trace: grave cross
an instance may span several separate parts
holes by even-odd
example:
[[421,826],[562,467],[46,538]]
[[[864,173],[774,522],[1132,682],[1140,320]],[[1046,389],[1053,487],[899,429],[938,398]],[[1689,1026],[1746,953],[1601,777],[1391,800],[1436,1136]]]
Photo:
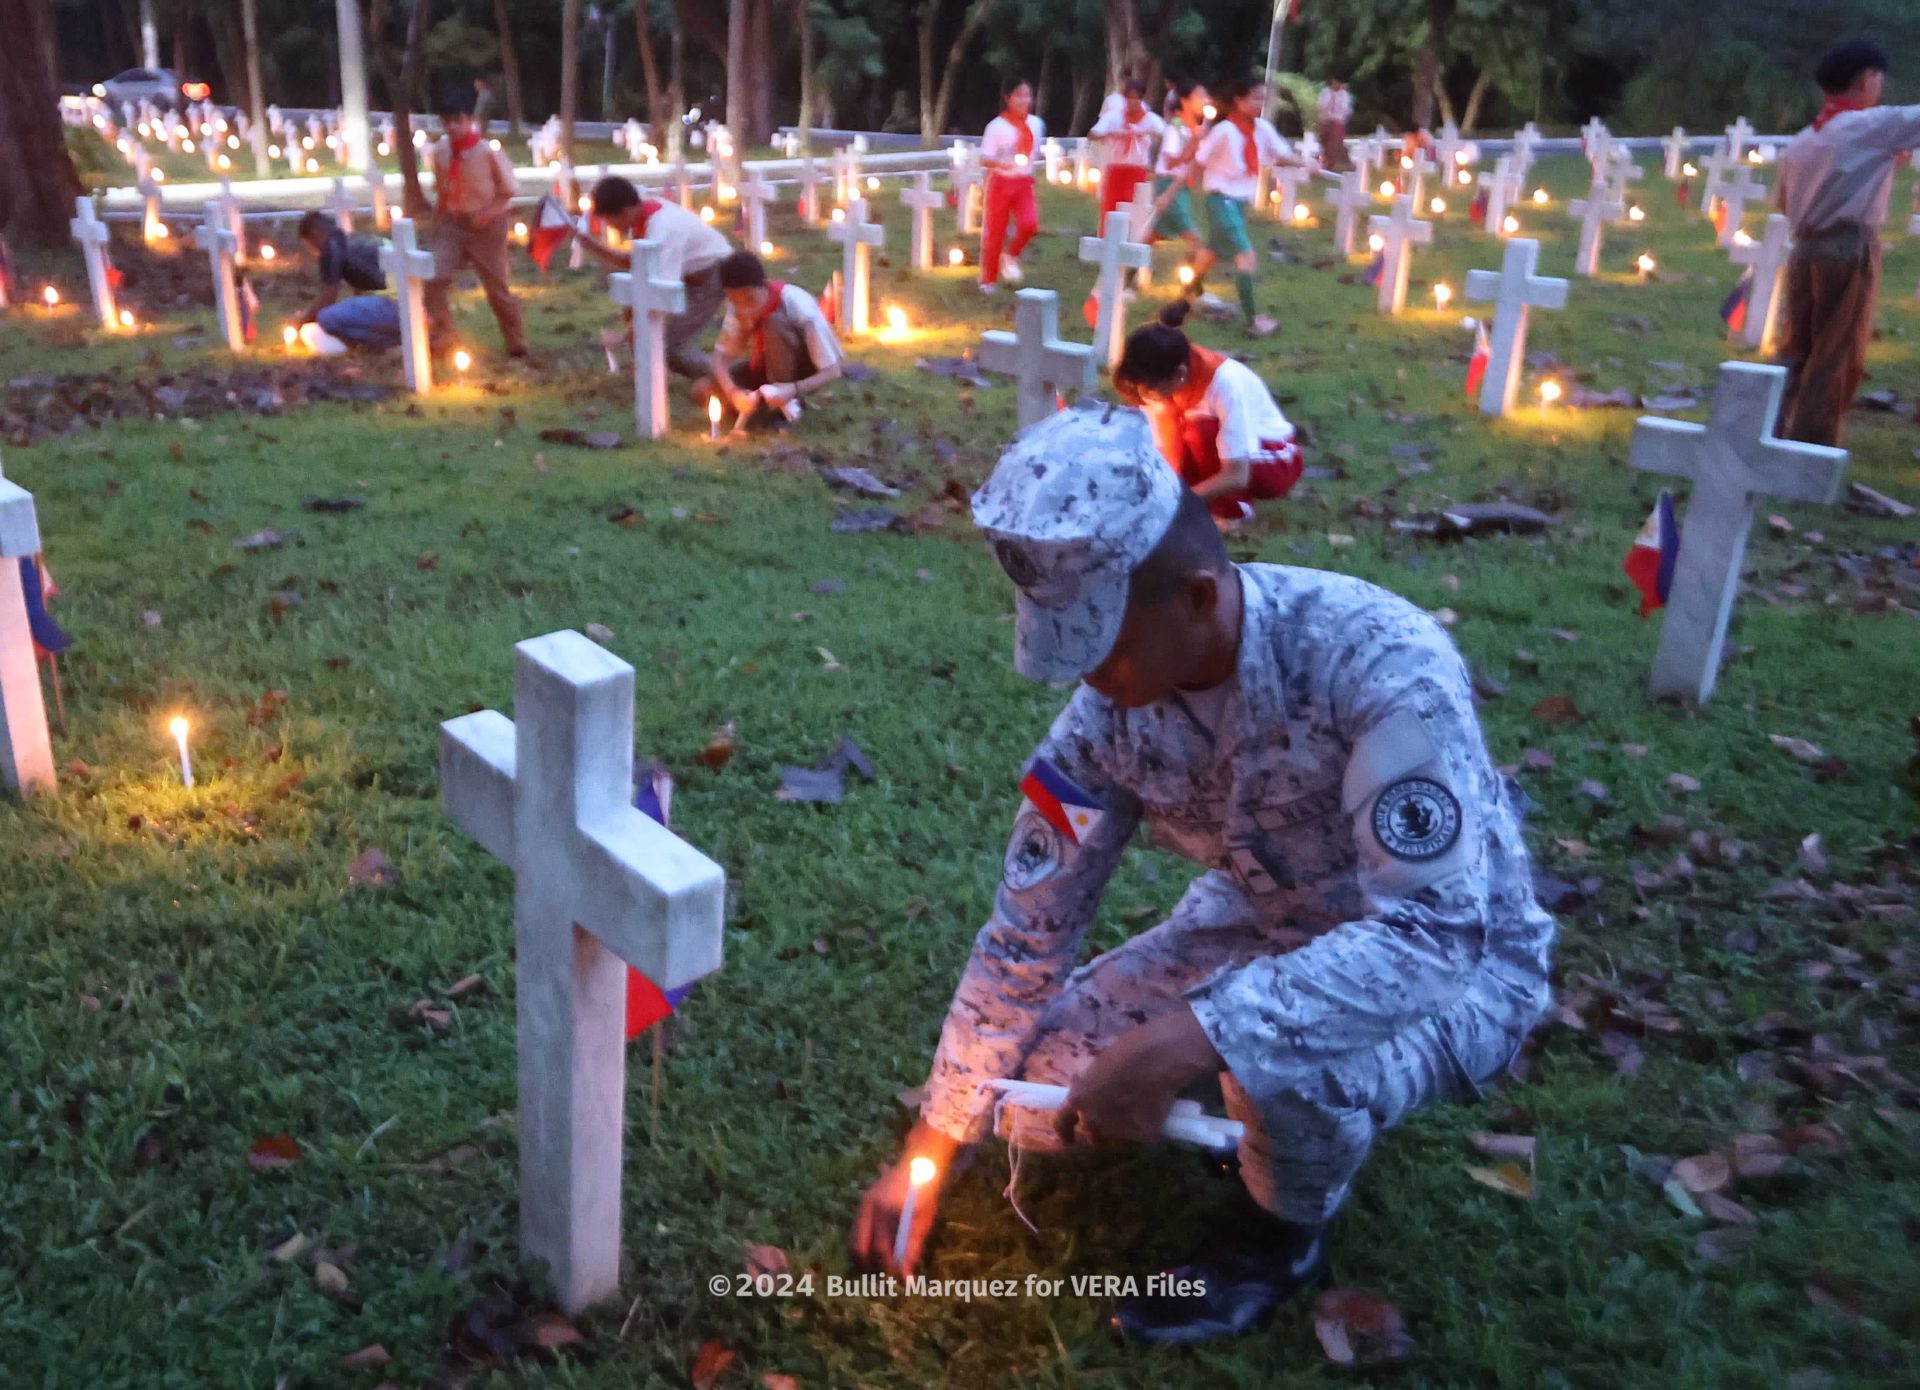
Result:
[[390,228],[391,221],[384,175],[370,158],[363,177],[367,187],[374,226],[377,230],[385,231]]
[[1713,691],[1757,497],[1763,495],[1830,505],[1838,495],[1847,457],[1846,450],[1777,439],[1773,432],[1788,373],[1783,367],[1742,362],[1722,363],[1707,425],[1646,416],[1637,421],[1628,458],[1631,468],[1691,479],[1694,485],[1681,532],[1681,542],[1649,688],[1654,697],[1676,695],[1703,705]]
[[1612,138],[1608,126],[1597,116],[1593,116],[1580,132],[1584,153],[1596,170],[1603,170],[1611,148]]
[[1274,215],[1283,222],[1291,224],[1295,221],[1295,208],[1302,200],[1300,189],[1311,179],[1311,171],[1305,167],[1283,165],[1274,167],[1273,175],[1279,202]]
[[1354,235],[1358,214],[1372,205],[1365,173],[1355,170],[1338,176],[1336,189],[1332,196],[1332,205],[1336,212],[1334,239],[1337,253],[1346,257],[1354,255]]
[[[693,207],[693,192],[683,146],[678,153],[675,162],[676,199],[682,208],[691,211]],[[569,215],[572,216],[572,210],[568,209]]]
[[1784,296],[1782,292],[1786,264],[1793,245],[1789,221],[1784,214],[1774,213],[1768,216],[1762,239],[1733,244],[1728,251],[1732,262],[1753,267],[1753,281],[1741,336],[1743,343],[1769,356],[1775,347],[1777,325]]
[[1617,211],[1610,212],[1608,220],[1617,221],[1625,216],[1629,197],[1628,184],[1644,178],[1644,169],[1632,160],[1630,152],[1623,146],[1617,146],[1608,167],[1607,174],[1608,202],[1619,205]]
[[901,198],[902,204],[912,210],[911,233],[911,266],[916,271],[930,271],[934,264],[933,212],[945,206],[946,195],[931,188],[931,172],[922,171],[915,174],[911,188],[903,188]]
[[1465,297],[1472,301],[1495,301],[1496,307],[1489,347],[1489,359],[1479,398],[1481,414],[1500,416],[1508,413],[1513,406],[1525,357],[1527,333],[1531,307],[1564,309],[1570,284],[1564,279],[1536,275],[1539,241],[1518,237],[1507,240],[1501,271],[1469,270],[1465,283]]
[[379,262],[392,281],[399,312],[402,339],[401,348],[406,381],[410,391],[423,394],[432,390],[431,356],[420,287],[421,282],[435,278],[436,268],[433,253],[416,248],[414,223],[409,219],[397,216],[392,223],[391,244],[381,248]]
[[1516,159],[1516,173],[1523,174],[1531,168],[1535,161],[1534,150],[1542,135],[1533,121],[1529,121],[1513,136],[1512,149]]
[[950,188],[956,199],[960,235],[968,236],[980,233],[983,219],[981,169],[970,146],[955,146],[960,155],[950,176]]
[[742,165],[745,176],[736,187],[744,218],[744,239],[747,249],[758,255],[766,238],[766,205],[775,195],[774,186],[766,180],[756,167]]
[[1064,150],[1057,139],[1049,137],[1042,146],[1046,182],[1056,184],[1059,180],[1059,172],[1064,155]]
[[1764,181],[1754,177],[1745,166],[1734,166],[1730,176],[1722,181],[1720,196],[1724,212],[1724,219],[1718,240],[1721,247],[1732,247],[1735,243],[1749,202],[1764,199],[1769,188]]
[[162,197],[160,185],[147,174],[142,173],[137,180],[136,188],[143,201],[143,239],[150,243],[159,239],[167,232],[162,214]]
[[195,231],[195,243],[207,253],[213,282],[216,314],[224,339],[230,351],[241,352],[245,345],[234,273],[234,258],[238,243],[225,218],[225,211],[218,199],[205,203],[201,225]]
[[238,199],[234,192],[231,177],[223,175],[219,181],[221,190],[218,200],[221,218],[236,239],[232,258],[237,265],[245,265],[249,262],[248,244],[244,216]]
[[1382,156],[1382,151],[1370,138],[1349,142],[1348,150],[1353,172],[1358,174],[1365,186],[1371,187],[1371,172]]
[[641,438],[660,438],[668,429],[669,411],[666,378],[665,320],[686,310],[685,284],[678,278],[662,277],[659,272],[661,246],[653,240],[639,240],[631,244],[629,271],[609,275],[609,292],[614,301],[630,309],[636,427]]
[[19,562],[42,551],[33,495],[0,476],[0,788],[19,795],[54,788],[55,772],[35,649],[30,631]]
[[864,335],[869,331],[870,313],[870,248],[884,244],[884,227],[866,220],[868,204],[864,198],[852,198],[846,205],[845,218],[829,227],[828,237],[843,244],[843,267],[842,328],[848,335]]
[[801,189],[798,210],[801,220],[810,225],[815,225],[820,221],[819,208],[819,180],[815,158],[810,155],[802,160],[799,178]]
[[1403,309],[1410,273],[1413,243],[1427,244],[1433,241],[1433,226],[1430,221],[1418,220],[1413,217],[1413,198],[1403,193],[1394,199],[1392,214],[1385,216],[1376,215],[1369,218],[1369,232],[1382,238],[1382,268],[1378,283],[1377,306],[1381,312],[1397,316]]
[[353,202],[347,190],[344,177],[334,177],[327,203],[327,209],[341,230],[351,236],[354,230],[353,211]]
[[1702,194],[1698,207],[1704,213],[1710,212],[1713,203],[1720,197],[1722,181],[1734,162],[1723,153],[1715,149],[1698,162],[1704,174],[1702,182]]
[[839,147],[834,149],[830,158],[830,165],[835,206],[844,206],[851,196],[850,189],[849,158],[846,147]]
[[1462,146],[1459,130],[1451,120],[1444,121],[1439,134],[1434,143],[1435,152],[1439,167],[1443,173],[1450,176],[1455,164],[1455,156]]
[[1725,128],[1729,156],[1734,163],[1742,160],[1747,146],[1755,134],[1755,129],[1743,114],[1732,124]]
[[1664,177],[1671,182],[1677,182],[1681,177],[1685,155],[1691,143],[1684,128],[1675,125],[1670,135],[1661,141],[1664,152]]
[[1015,332],[991,330],[982,334],[977,357],[983,369],[1016,377],[1018,423],[1023,428],[1040,420],[1056,408],[1056,396],[1067,390],[1088,390],[1097,383],[1097,363],[1090,345],[1062,341],[1058,335],[1058,295],[1050,290],[1024,289],[1015,294]]
[[1116,209],[1106,215],[1103,236],[1082,236],[1079,245],[1079,260],[1098,265],[1094,295],[1097,307],[1092,346],[1096,359],[1104,361],[1109,369],[1116,367],[1121,357],[1125,318],[1122,279],[1122,269],[1138,270],[1151,265],[1152,254],[1150,245],[1128,239],[1129,214],[1126,210]]
[[1438,167],[1428,160],[1423,153],[1416,152],[1411,167],[1407,171],[1407,191],[1416,210],[1424,210],[1427,206],[1424,191],[1425,180],[1439,172]]
[[1497,159],[1493,171],[1478,175],[1478,185],[1487,192],[1487,204],[1484,222],[1485,229],[1499,236],[1505,236],[1503,226],[1510,201],[1517,195],[1520,175],[1511,155],[1502,155]]
[[1589,277],[1598,275],[1601,246],[1605,222],[1619,216],[1623,210],[1623,203],[1611,200],[1604,178],[1598,177],[1590,184],[1587,198],[1570,200],[1567,213],[1580,223],[1580,234],[1575,262],[1576,273]]
[[76,215],[70,222],[71,234],[81,245],[87,269],[90,291],[96,313],[104,327],[111,331],[118,326],[115,299],[106,249],[110,241],[110,230],[97,217],[92,199],[81,194],[75,199]]
[[516,644],[515,719],[488,709],[443,723],[439,747],[443,810],[468,836],[515,871],[521,1248],[527,1262],[547,1262],[560,1306],[572,1314],[616,1292],[619,1280],[627,964],[663,990],[678,989],[721,967],[725,884],[722,868],[632,805],[634,668],[575,631],[560,631]]

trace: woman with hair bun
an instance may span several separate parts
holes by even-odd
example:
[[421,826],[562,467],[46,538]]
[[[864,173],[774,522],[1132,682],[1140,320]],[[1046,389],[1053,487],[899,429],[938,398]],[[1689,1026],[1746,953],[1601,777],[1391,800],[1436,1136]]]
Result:
[[1302,462],[1295,431],[1260,378],[1245,364],[1193,343],[1181,329],[1190,306],[1183,298],[1163,308],[1156,322],[1130,333],[1114,378],[1117,390],[1148,414],[1160,452],[1193,492],[1206,501],[1222,530],[1232,529],[1253,515],[1252,501],[1284,497],[1301,478]]

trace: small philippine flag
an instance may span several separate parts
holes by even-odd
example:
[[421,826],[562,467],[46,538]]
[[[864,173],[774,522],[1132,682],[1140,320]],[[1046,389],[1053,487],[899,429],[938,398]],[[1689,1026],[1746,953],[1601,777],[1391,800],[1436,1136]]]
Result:
[[1030,765],[1020,785],[1021,792],[1046,820],[1076,844],[1081,844],[1098,826],[1104,814],[1103,808],[1093,796],[1079,787],[1046,758],[1037,756]]
[[1467,368],[1465,382],[1465,394],[1470,401],[1477,397],[1486,373],[1490,357],[1490,345],[1484,325],[1476,322],[1474,344]]
[[243,341],[250,343],[256,340],[257,324],[260,306],[258,297],[248,278],[243,276],[238,279],[236,290],[237,306]]
[[1380,282],[1384,268],[1384,249],[1373,252],[1368,266],[1362,277],[1362,282],[1368,286],[1376,285]]
[[547,270],[554,251],[567,239],[572,228],[572,221],[557,199],[550,194],[542,196],[537,206],[528,242],[529,253],[538,268],[543,272]]
[[1484,225],[1489,207],[1489,195],[1487,191],[1483,190],[1474,197],[1469,207],[1469,218],[1472,225],[1479,226]]
[[[629,965],[626,1008],[625,1039],[631,1041],[657,1023],[670,1016],[692,991],[692,983],[673,990],[663,990],[645,974]],[[636,766],[634,806],[644,814],[669,828],[673,784],[671,775],[664,766],[649,764]]]
[[1623,570],[1642,596],[1641,617],[1645,618],[1668,601],[1680,541],[1671,492],[1663,489],[1650,515],[1637,535],[1623,563]]
[[1742,274],[1739,280],[1723,301],[1718,312],[1725,322],[1729,333],[1738,334],[1744,328],[1754,280],[1753,268],[1749,266]]

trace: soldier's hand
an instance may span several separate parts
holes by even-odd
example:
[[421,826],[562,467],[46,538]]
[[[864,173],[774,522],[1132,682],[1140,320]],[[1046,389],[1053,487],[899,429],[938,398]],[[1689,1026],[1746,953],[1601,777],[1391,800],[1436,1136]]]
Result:
[[1182,1006],[1167,1015],[1131,1029],[1110,1043],[1075,1080],[1056,1119],[1062,1138],[1071,1144],[1076,1133],[1097,1145],[1158,1143],[1168,1114],[1182,1089],[1194,1081],[1225,1066],[1191,1009]]
[[[941,1192],[959,1147],[951,1139],[919,1122],[910,1133],[902,1156],[865,1192],[848,1242],[856,1266],[906,1274],[918,1264],[923,1246],[934,1223]],[[917,1157],[931,1158],[935,1166],[934,1177],[919,1189],[904,1262],[895,1264],[894,1250],[910,1180],[911,1161]]]

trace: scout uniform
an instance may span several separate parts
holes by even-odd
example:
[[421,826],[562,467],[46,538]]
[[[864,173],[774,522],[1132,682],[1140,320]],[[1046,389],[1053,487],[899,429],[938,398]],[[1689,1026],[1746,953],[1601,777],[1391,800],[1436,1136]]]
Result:
[[1343,171],[1349,166],[1345,142],[1346,130],[1353,111],[1353,98],[1351,92],[1343,87],[1338,89],[1329,86],[1322,89],[1317,97],[1318,135],[1324,166],[1331,171]]
[[1089,133],[1093,137],[1116,137],[1098,142],[1109,154],[1101,179],[1101,226],[1107,213],[1125,205],[1131,200],[1138,185],[1152,176],[1150,163],[1154,146],[1166,131],[1166,121],[1143,106],[1138,120],[1129,120],[1124,97],[1116,110],[1102,116]]
[[1250,460],[1249,486],[1245,492],[1210,496],[1207,500],[1215,517],[1227,522],[1243,521],[1253,514],[1252,500],[1284,497],[1301,478],[1302,462],[1294,431],[1263,382],[1246,364],[1194,344],[1190,348],[1186,382],[1170,398],[1146,398],[1142,407],[1150,420],[1158,450],[1187,486],[1192,487],[1220,473],[1226,460]]
[[706,374],[709,363],[696,342],[717,315],[724,300],[717,265],[732,251],[726,235],[677,203],[643,197],[628,235],[634,240],[652,240],[661,246],[659,273],[663,278],[681,278],[685,289],[685,309],[667,319],[663,334],[669,367],[678,375],[696,380]]
[[504,211],[487,223],[473,224],[469,215],[485,206],[514,196],[518,186],[505,152],[495,150],[475,131],[457,145],[444,136],[431,147],[430,160],[436,181],[437,204],[427,243],[435,261],[435,277],[426,284],[423,297],[432,339],[441,345],[450,342],[453,330],[449,299],[453,278],[463,264],[470,265],[478,277],[509,353],[525,353],[526,343],[520,306],[510,290],[508,263],[509,212]]
[[1838,444],[1842,422],[1863,377],[1882,258],[1877,228],[1885,220],[1897,158],[1920,143],[1920,106],[1859,108],[1831,99],[1812,124],[1791,139],[1779,161],[1779,199],[1791,225],[1794,242],[1786,273],[1785,323],[1779,357],[1791,370],[1778,428],[1781,437],[1826,445]]
[[[1004,269],[1010,279],[1019,279],[1018,257],[1039,227],[1034,191],[1034,156],[1045,136],[1045,122],[1030,113],[1022,124],[1010,120],[1004,113],[995,117],[986,127],[979,148],[980,159],[989,169],[986,189],[981,258],[981,285],[995,285]],[[1003,256],[1014,265],[1003,267]],[[1010,239],[1007,234],[1010,224],[1014,232]]]
[[[1155,198],[1162,197],[1184,172],[1191,153],[1204,133],[1199,123],[1190,124],[1177,113],[1166,122],[1155,170]],[[1191,191],[1184,181],[1156,218],[1153,229],[1155,235],[1161,238],[1187,236],[1197,232],[1192,209]]]
[[[1471,1098],[1502,1072],[1547,1004],[1552,919],[1535,903],[1520,827],[1478,728],[1467,670],[1442,627],[1415,605],[1357,578],[1258,563],[1234,568],[1244,607],[1237,673],[1220,687],[1127,711],[1080,685],[1036,751],[1033,767],[1047,787],[1017,811],[992,915],[977,937],[941,1033],[921,1117],[963,1143],[995,1129],[994,1077],[1067,1084],[1119,1034],[1174,1009],[1190,1007],[1221,1056],[1228,1113],[1245,1124],[1240,1174],[1259,1207],[1290,1223],[1323,1223],[1343,1202],[1377,1135],[1423,1102]],[[1180,484],[1155,453],[1145,417],[1119,407],[1061,411],[1019,434],[973,502],[973,515],[1017,589],[1015,668],[1035,680],[1077,680],[1109,652],[1123,619],[1130,574],[1164,534],[1179,504]],[[1203,866],[1167,921],[1076,968],[1078,949],[1123,852],[1143,822],[1156,844]],[[1051,1115],[1005,1108],[1001,1124],[1021,1147],[1058,1148]]]
[[744,321],[737,308],[730,305],[715,349],[730,358],[729,374],[738,388],[748,391],[770,383],[790,383],[803,380],[845,360],[841,344],[816,300],[804,288],[769,280],[767,306],[756,321]]
[[1218,257],[1226,261],[1252,249],[1244,208],[1257,196],[1260,171],[1288,154],[1290,148],[1271,123],[1262,117],[1242,118],[1234,114],[1215,123],[1201,141],[1194,159],[1200,164],[1208,222],[1208,244]]

